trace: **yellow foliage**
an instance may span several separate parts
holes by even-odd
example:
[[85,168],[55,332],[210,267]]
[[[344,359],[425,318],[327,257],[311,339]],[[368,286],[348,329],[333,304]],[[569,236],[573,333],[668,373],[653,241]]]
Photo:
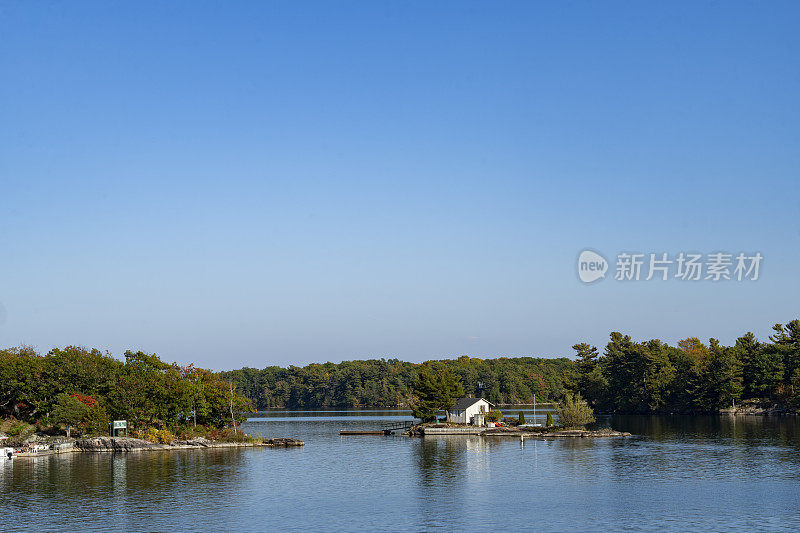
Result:
[[149,428],[145,434],[144,439],[155,443],[164,444],[168,444],[172,443],[176,439],[175,435],[166,429],[158,430],[154,428]]

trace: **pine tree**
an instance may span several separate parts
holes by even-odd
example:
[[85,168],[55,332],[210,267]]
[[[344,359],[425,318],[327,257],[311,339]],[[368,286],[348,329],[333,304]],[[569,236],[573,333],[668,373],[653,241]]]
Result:
[[455,400],[464,395],[463,386],[449,370],[441,368],[435,369],[426,363],[420,366],[414,388],[416,399],[412,405],[412,414],[424,422],[435,421],[440,410],[447,410],[455,405]]
[[782,359],[784,370],[784,382],[794,396],[795,392],[795,385],[800,386],[800,320],[793,320],[785,325],[779,324],[775,324],[772,329],[777,333],[769,338],[775,345]]
[[607,395],[608,381],[604,375],[598,360],[598,352],[597,348],[586,343],[579,343],[572,346],[576,353],[576,367],[578,371],[577,387],[590,404],[595,405],[603,404]]

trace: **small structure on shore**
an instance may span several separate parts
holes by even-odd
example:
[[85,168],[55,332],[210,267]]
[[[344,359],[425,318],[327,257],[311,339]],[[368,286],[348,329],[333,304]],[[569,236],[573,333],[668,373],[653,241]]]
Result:
[[127,421],[125,420],[115,420],[111,423],[109,423],[111,430],[111,436],[114,437],[128,436]]
[[472,425],[481,427],[486,425],[486,416],[493,404],[482,398],[459,398],[453,407],[447,410],[447,422]]

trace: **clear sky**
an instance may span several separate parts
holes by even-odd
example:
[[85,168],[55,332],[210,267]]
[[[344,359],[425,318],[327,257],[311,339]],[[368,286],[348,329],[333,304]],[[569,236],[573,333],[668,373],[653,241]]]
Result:
[[[764,339],[773,323],[800,317],[800,4],[796,2],[479,2],[5,2],[0,10],[0,347],[29,344],[41,350],[72,344],[111,350],[142,349],[165,359],[219,369],[393,356],[412,361],[459,356],[570,355],[577,340],[604,345],[611,330],[672,342],[688,336],[717,337],[727,344],[750,329]],[[611,275],[588,286],[577,278],[576,258],[585,247],[600,251],[612,262],[618,252],[760,252],[764,258],[758,282],[615,281]]]

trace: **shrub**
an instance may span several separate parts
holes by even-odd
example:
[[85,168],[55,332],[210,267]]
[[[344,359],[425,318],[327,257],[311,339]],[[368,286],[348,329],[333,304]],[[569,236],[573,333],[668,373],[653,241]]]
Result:
[[20,421],[16,421],[8,430],[8,434],[10,437],[14,437],[18,436],[23,433],[26,429],[28,425],[24,422]]
[[502,412],[499,410],[492,410],[487,413],[487,419],[490,421],[495,422],[500,420],[504,417],[503,416]]
[[546,422],[546,426],[548,426],[548,427],[553,425],[553,417],[551,412],[547,412]]
[[563,401],[557,404],[556,409],[560,419],[561,424],[565,427],[581,427],[589,423],[594,422],[593,410],[581,397],[579,393],[575,394],[567,393]]
[[149,428],[145,434],[143,438],[151,442],[162,444],[168,444],[172,443],[176,439],[175,435],[171,433],[168,429],[164,429],[160,430],[153,428]]
[[523,412],[521,410],[519,413],[518,421],[520,425],[522,425],[526,423],[525,417]]
[[12,420],[10,424],[5,427],[7,427],[6,431],[10,438],[6,441],[8,445],[15,446],[22,445],[27,438],[34,433],[36,429],[34,425],[29,424],[23,421]]

